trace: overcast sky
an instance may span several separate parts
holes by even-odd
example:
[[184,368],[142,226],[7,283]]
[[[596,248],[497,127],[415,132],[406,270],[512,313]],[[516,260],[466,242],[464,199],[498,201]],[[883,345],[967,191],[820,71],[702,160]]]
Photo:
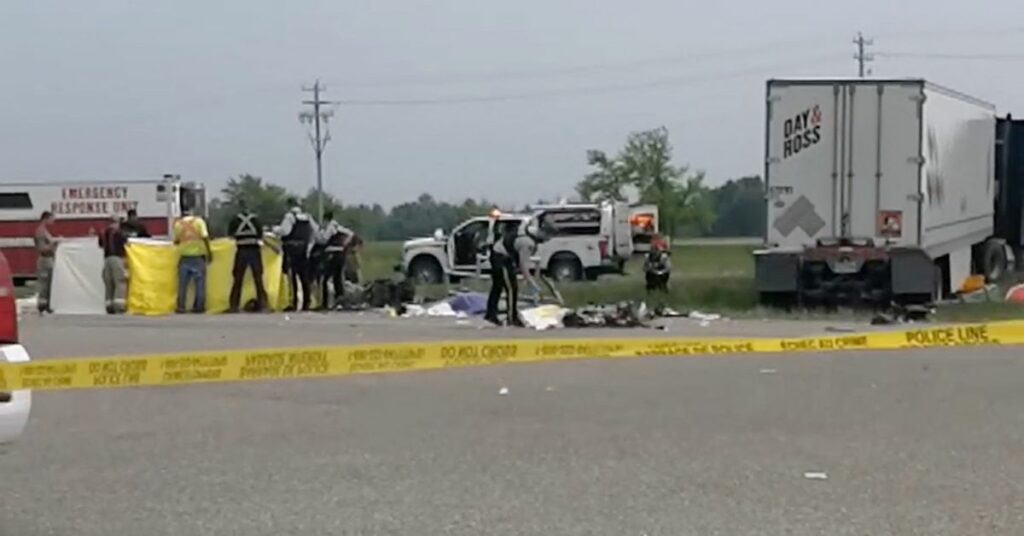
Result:
[[[227,177],[246,171],[303,192],[316,182],[312,152],[298,119],[302,86],[319,77],[328,86],[327,98],[351,102],[338,105],[326,157],[326,186],[348,202],[399,203],[427,191],[444,200],[482,197],[508,204],[567,195],[586,170],[585,149],[616,150],[631,130],[668,126],[678,161],[706,171],[710,184],[761,171],[764,80],[770,76],[855,75],[852,37],[858,29],[875,38],[874,52],[1024,54],[1024,4],[1019,0],[859,0],[855,2],[792,0],[729,2],[546,0],[172,0],[4,0],[0,25],[0,178],[9,181],[141,178],[172,171],[220,189]],[[994,103],[1002,111],[1024,115],[1024,56],[995,60],[878,58],[871,66],[877,76],[923,76]]]

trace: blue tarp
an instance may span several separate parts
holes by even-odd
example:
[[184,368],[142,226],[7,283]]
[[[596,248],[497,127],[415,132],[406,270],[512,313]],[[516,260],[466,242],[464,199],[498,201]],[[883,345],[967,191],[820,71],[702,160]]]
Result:
[[468,315],[482,315],[486,312],[487,294],[472,292],[474,293],[464,293],[458,294],[449,300],[449,304],[453,311],[458,312],[463,312]]

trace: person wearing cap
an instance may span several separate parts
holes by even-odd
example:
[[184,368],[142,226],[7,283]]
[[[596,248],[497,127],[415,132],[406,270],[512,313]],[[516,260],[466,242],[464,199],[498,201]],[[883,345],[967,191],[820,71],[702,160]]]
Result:
[[268,299],[263,280],[262,245],[263,227],[257,215],[249,210],[244,202],[239,202],[239,211],[228,224],[228,234],[233,237],[236,246],[232,274],[233,279],[229,300],[229,313],[239,313],[241,293],[247,270],[251,271],[256,289],[257,297],[257,310],[262,312],[266,310],[268,303]]
[[104,260],[102,275],[105,291],[105,306],[107,314],[117,314],[122,313],[126,310],[127,276],[125,264],[127,237],[122,227],[123,223],[116,215],[112,215],[109,224],[98,237],[99,247],[103,250]]
[[506,300],[506,320],[509,325],[519,327],[524,326],[518,314],[518,283],[517,278],[520,274],[535,294],[540,294],[540,287],[531,273],[532,258],[536,253],[538,245],[546,240],[546,235],[536,218],[528,218],[511,230],[502,232],[497,222],[493,222],[494,228],[494,237],[490,252],[491,274],[491,286],[484,319],[496,325],[502,324],[498,314],[498,305],[503,294]]
[[314,219],[303,210],[295,198],[289,198],[288,203],[291,208],[284,216],[280,224],[274,228],[274,234],[282,238],[285,264],[292,290],[291,297],[291,304],[285,311],[293,311],[298,310],[298,291],[300,287],[303,295],[302,310],[308,312],[311,308],[310,271],[309,260],[310,247],[319,231],[318,226]]

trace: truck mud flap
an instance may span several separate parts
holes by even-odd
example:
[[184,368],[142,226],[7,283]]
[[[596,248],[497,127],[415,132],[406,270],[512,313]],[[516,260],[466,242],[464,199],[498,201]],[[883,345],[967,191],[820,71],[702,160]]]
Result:
[[798,253],[788,252],[756,252],[755,257],[755,291],[762,293],[794,293],[798,291],[799,285],[799,272],[800,262]]
[[891,270],[891,288],[894,296],[931,296],[935,288],[935,266],[933,260],[922,250],[914,248],[895,248],[889,251]]

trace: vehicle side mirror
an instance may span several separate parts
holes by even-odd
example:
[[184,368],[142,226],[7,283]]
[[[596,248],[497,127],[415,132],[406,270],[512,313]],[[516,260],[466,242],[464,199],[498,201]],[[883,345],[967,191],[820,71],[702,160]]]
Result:
[[436,228],[433,234],[433,238],[436,240],[440,241],[444,239],[445,237],[444,231],[440,228]]

